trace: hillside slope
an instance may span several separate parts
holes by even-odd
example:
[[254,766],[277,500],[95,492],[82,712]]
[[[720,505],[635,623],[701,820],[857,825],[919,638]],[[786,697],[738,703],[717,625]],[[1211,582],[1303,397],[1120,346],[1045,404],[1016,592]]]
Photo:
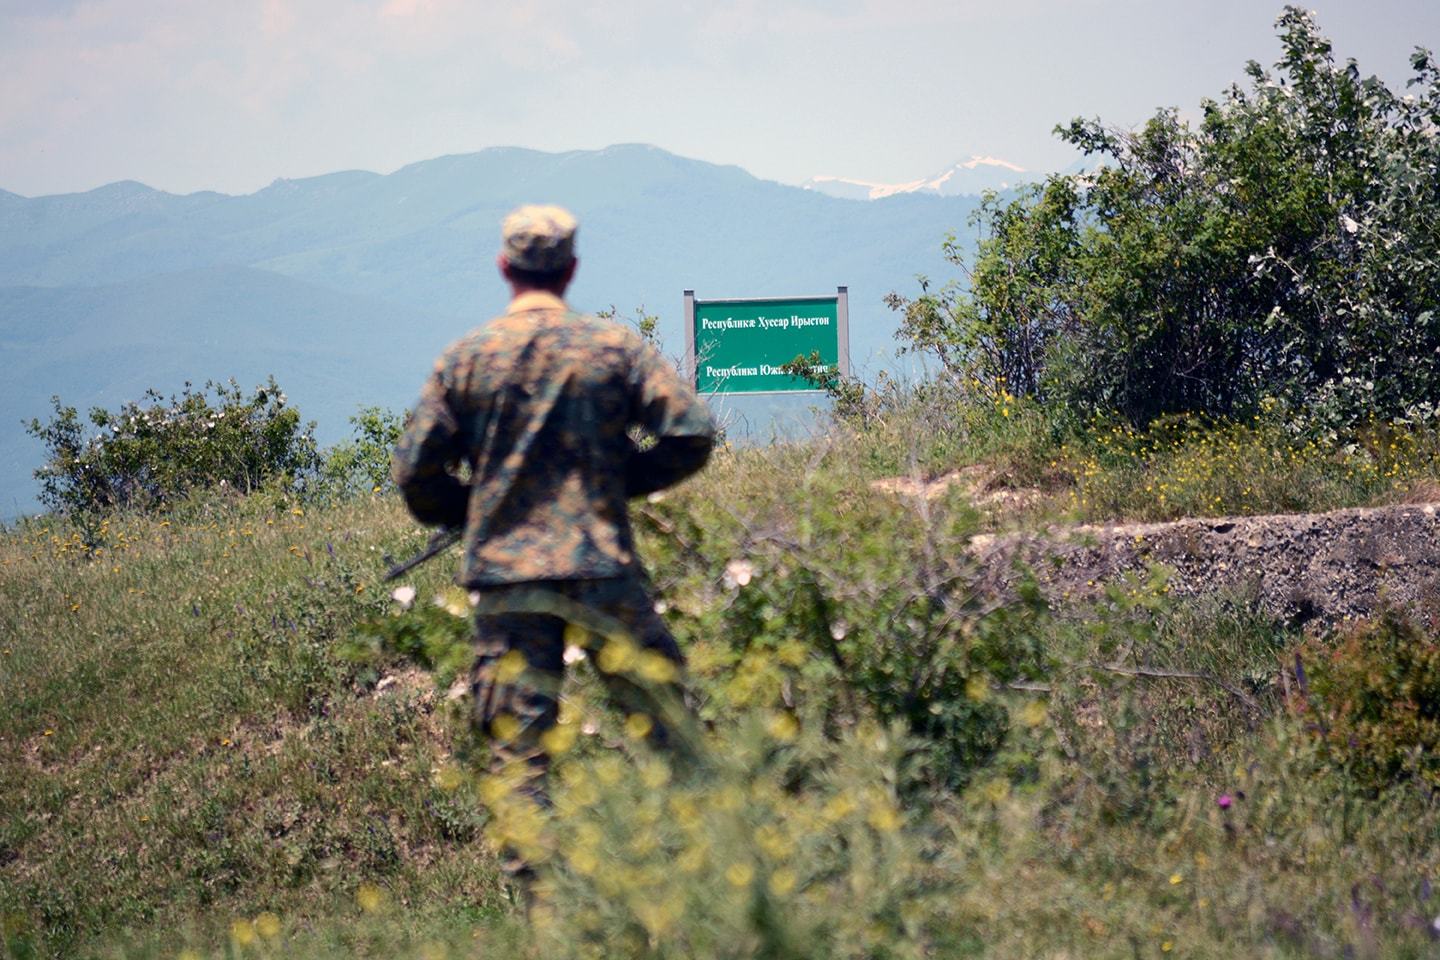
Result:
[[[902,498],[873,487],[885,460],[871,442],[837,433],[814,443],[721,453],[703,474],[660,500],[636,505],[640,545],[690,667],[710,758],[700,775],[673,768],[632,741],[632,718],[603,709],[590,667],[577,663],[562,715],[570,737],[555,784],[557,816],[514,821],[503,789],[469,779],[464,707],[394,656],[359,660],[348,650],[378,629],[466,636],[467,598],[445,586],[453,556],[428,565],[409,580],[420,602],[405,612],[377,580],[387,554],[402,557],[425,540],[390,494],[331,504],[300,503],[279,492],[197,498],[163,517],[115,518],[85,533],[54,520],[0,532],[0,804],[0,935],[11,955],[172,958],[184,947],[212,956],[401,957],[533,952],[548,957],[755,956],[786,943],[789,957],[976,956],[1185,954],[1194,957],[1341,955],[1358,944],[1376,956],[1424,957],[1440,861],[1440,814],[1424,755],[1376,790],[1354,741],[1322,741],[1309,717],[1345,720],[1321,696],[1333,658],[1232,596],[1183,604],[1144,589],[1109,596],[1076,624],[991,593],[989,576],[964,550],[981,520],[964,493]],[[503,894],[492,842],[529,823],[546,882],[528,922]],[[1295,713],[1284,680],[1301,656],[1316,694]]]

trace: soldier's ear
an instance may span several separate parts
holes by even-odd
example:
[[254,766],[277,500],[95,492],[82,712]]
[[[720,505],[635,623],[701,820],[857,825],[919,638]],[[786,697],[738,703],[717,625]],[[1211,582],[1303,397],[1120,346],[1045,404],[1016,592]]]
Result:
[[497,255],[496,260],[496,266],[502,277],[509,281],[510,277],[510,266],[507,257],[502,253]]

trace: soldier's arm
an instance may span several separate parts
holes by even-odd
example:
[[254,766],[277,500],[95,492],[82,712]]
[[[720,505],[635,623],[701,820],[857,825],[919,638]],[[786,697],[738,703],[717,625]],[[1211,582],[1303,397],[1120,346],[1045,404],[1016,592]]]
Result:
[[626,494],[631,497],[644,495],[670,486],[699,471],[708,460],[714,444],[715,427],[709,411],[671,365],[650,346],[641,343],[637,348],[632,385],[636,423],[655,437],[656,443],[647,450],[632,450],[626,468]]
[[458,447],[459,427],[455,413],[448,400],[447,366],[443,357],[423,388],[420,400],[398,443],[392,458],[392,475],[411,513],[423,524],[456,527],[464,524],[467,504],[467,490],[452,472],[464,452]]

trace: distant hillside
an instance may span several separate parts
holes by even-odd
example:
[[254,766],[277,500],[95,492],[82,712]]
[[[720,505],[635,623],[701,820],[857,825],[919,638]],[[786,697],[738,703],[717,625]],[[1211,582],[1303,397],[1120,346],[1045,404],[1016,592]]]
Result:
[[23,436],[17,420],[46,414],[52,393],[77,406],[114,405],[152,385],[168,391],[189,380],[231,376],[254,381],[273,371],[307,416],[320,418],[323,440],[344,435],[345,417],[364,402],[399,407],[411,401],[430,358],[445,342],[503,307],[506,294],[492,266],[500,217],[517,203],[541,200],[568,204],[581,218],[581,269],[571,300],[582,309],[645,307],[662,315],[661,332],[672,351],[680,350],[680,291],[692,287],[702,296],[807,294],[851,287],[852,356],[871,371],[890,361],[895,320],[881,300],[892,289],[912,290],[915,274],[949,275],[938,251],[947,232],[964,232],[974,199],[903,195],[862,205],[755,178],[740,169],[681,158],[653,147],[629,145],[563,154],[501,148],[419,162],[388,175],[351,171],[295,181],[282,180],[246,197],[205,192],[180,197],[127,181],[80,194],[29,198],[0,193],[0,359],[9,375],[0,390],[8,420],[0,428],[0,516],[33,507],[32,471],[41,453]]

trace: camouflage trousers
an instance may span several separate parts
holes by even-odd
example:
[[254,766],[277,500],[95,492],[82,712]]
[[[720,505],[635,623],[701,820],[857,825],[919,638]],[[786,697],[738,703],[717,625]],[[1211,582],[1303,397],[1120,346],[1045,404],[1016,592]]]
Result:
[[[673,750],[682,748],[663,718],[683,701],[679,677],[685,661],[671,633],[655,610],[643,579],[636,576],[606,579],[542,582],[482,588],[475,614],[477,657],[473,672],[474,723],[490,742],[490,772],[520,778],[518,789],[539,804],[548,804],[546,782],[550,761],[546,734],[556,728],[567,645],[579,642],[585,645],[611,698],[629,715],[640,715],[653,745]],[[623,656],[605,648],[612,642],[621,643]]]

